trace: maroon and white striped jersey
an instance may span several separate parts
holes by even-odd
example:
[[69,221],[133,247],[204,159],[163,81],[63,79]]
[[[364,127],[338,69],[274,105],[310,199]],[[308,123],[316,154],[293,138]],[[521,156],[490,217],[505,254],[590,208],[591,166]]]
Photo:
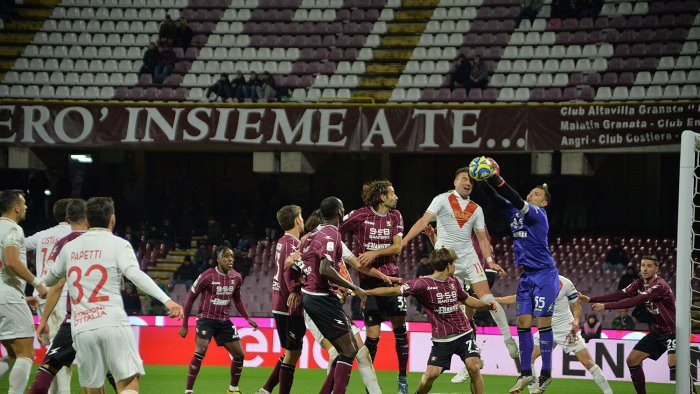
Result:
[[342,239],[337,227],[333,225],[319,225],[309,236],[305,242],[302,249],[302,259],[305,265],[304,272],[306,276],[302,291],[306,293],[317,295],[335,295],[336,286],[320,275],[320,263],[324,258],[332,262],[334,269],[339,270],[339,263],[342,258]]
[[299,271],[289,268],[285,268],[285,259],[299,249],[300,240],[291,234],[285,233],[277,242],[275,255],[276,267],[277,269],[272,282],[272,312],[287,315],[302,315],[303,308],[300,304],[297,308],[291,309],[287,306],[287,302],[290,292],[299,292],[301,288],[300,276]]
[[246,315],[238,307],[241,302],[240,289],[242,282],[242,277],[236,270],[230,269],[227,274],[222,273],[215,267],[203,272],[197,279],[192,286],[190,291],[195,298],[200,295],[202,296],[198,312],[196,317],[218,320],[224,320],[229,319],[231,302],[235,303],[240,313]]
[[643,303],[652,316],[651,333],[655,335],[665,335],[675,333],[675,297],[670,287],[666,281],[657,276],[647,283],[641,278],[637,279],[621,291],[602,296],[595,297],[591,297],[590,302],[595,303],[605,302],[605,309],[624,309],[636,306]]
[[[48,264],[52,264],[58,257],[64,245],[70,241],[85,233],[85,230],[81,230],[77,231],[73,231],[56,242],[47,259]],[[65,299],[65,310],[66,314],[63,322],[69,322],[71,317],[71,304],[70,300],[67,295],[68,293],[68,286],[64,285],[61,295],[61,299]],[[55,307],[58,308],[58,305]]]
[[409,280],[401,286],[402,296],[414,296],[419,303],[423,307],[431,322],[433,339],[438,341],[469,332],[472,329],[465,315],[459,307],[460,301],[466,300],[469,296],[462,288],[456,278],[450,277],[445,281],[441,281],[431,276],[425,276]]
[[[403,236],[404,225],[401,214],[398,210],[394,209],[383,215],[376,212],[372,207],[368,206],[351,211],[340,227],[340,233],[352,232],[354,241],[354,253],[358,256],[364,252],[384,249],[391,246],[393,237],[397,235]],[[398,255],[379,256],[372,264],[374,268],[387,275],[396,275],[399,273],[397,261]]]

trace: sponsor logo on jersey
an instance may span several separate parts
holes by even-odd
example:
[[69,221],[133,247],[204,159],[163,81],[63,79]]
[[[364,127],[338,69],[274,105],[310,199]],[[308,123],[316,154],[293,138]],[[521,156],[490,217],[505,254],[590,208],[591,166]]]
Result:
[[370,225],[374,225],[374,222],[373,221],[369,221],[365,220],[364,223],[365,224]]

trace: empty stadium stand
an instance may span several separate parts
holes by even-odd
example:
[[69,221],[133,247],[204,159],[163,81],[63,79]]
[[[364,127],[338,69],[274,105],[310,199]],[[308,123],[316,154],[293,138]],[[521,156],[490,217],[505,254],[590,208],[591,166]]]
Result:
[[[39,11],[20,11],[22,19],[6,25],[0,48],[2,75],[0,96],[21,99],[97,99],[179,101],[202,99],[203,91],[222,73],[265,71],[275,74],[279,85],[289,87],[296,101],[315,101],[320,98],[374,97],[377,101],[415,102],[526,102],[660,100],[696,99],[700,76],[700,57],[697,51],[700,29],[700,1],[630,1],[606,0],[599,18],[565,19],[552,24],[548,1],[532,24],[527,19],[516,29],[514,20],[520,9],[518,0],[64,0],[58,4],[41,1]],[[143,53],[149,42],[157,39],[159,24],[166,16],[187,18],[195,34],[191,48],[176,50],[179,61],[165,83],[156,85],[148,75],[138,75]],[[450,91],[446,86],[454,58],[461,53],[470,57],[480,54],[492,72],[488,88]]]

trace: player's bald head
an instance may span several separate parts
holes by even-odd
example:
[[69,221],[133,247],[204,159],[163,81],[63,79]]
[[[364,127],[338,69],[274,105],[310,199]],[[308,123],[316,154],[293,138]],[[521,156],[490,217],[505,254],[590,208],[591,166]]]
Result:
[[330,219],[334,219],[338,216],[339,212],[343,210],[343,205],[342,201],[338,198],[334,196],[331,196],[324,199],[321,203],[319,208],[322,217],[326,220]]

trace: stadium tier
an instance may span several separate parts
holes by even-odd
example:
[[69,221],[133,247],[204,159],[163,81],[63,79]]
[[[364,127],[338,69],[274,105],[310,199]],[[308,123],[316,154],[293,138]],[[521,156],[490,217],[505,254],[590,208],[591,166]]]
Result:
[[[65,0],[54,7],[38,1],[53,11],[13,63],[9,60],[16,51],[5,51],[5,72],[0,85],[0,97],[35,99],[186,101],[201,100],[205,91],[221,74],[270,72],[279,86],[289,88],[292,101],[312,101],[328,98],[372,97],[378,101],[413,102],[535,102],[685,99],[696,99],[700,75],[700,57],[697,52],[700,29],[700,1],[605,1],[598,17],[555,19],[548,0],[532,22],[526,18],[516,27],[521,2],[514,0],[228,0],[214,1],[192,0]],[[190,48],[173,48],[178,61],[162,83],[155,83],[150,73],[138,74],[149,42],[158,41],[159,25],[167,17],[187,19],[194,34]],[[449,75],[459,53],[471,58],[479,54],[489,69],[490,81],[484,88],[449,89]],[[15,36],[18,43],[25,41],[29,27],[42,14],[20,13],[20,20],[6,24],[4,33]]]

